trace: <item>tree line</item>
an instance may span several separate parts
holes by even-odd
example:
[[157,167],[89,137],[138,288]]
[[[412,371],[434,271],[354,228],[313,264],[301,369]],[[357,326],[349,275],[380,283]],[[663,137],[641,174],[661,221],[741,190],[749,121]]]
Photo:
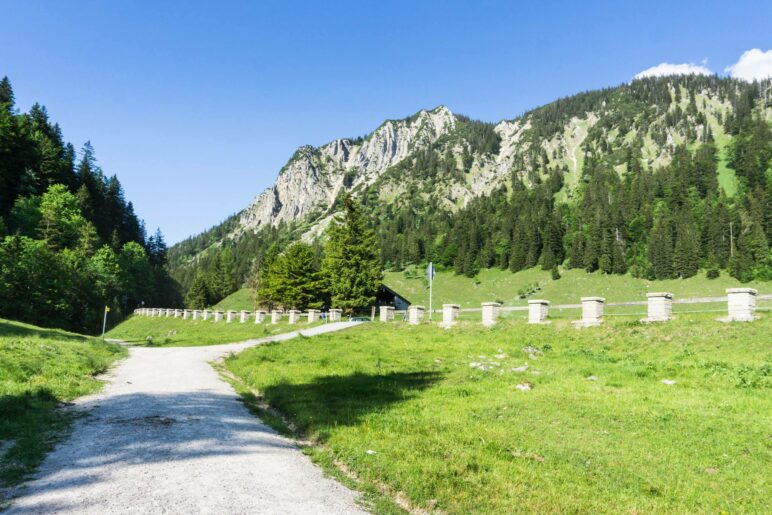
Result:
[[[520,118],[525,143],[515,156],[509,181],[499,189],[451,211],[438,185],[470,181],[475,164],[493,158],[502,143],[493,125],[458,117],[455,131],[415,151],[409,157],[385,171],[372,185],[354,191],[375,238],[380,262],[385,269],[402,270],[408,265],[432,261],[471,278],[483,268],[496,267],[513,271],[539,266],[559,277],[561,268],[574,268],[653,279],[688,278],[705,269],[711,278],[726,272],[741,281],[770,279],[772,230],[772,141],[769,122],[771,81],[752,83],[710,76],[680,76],[637,80],[623,86],[578,94],[535,109]],[[315,220],[302,220],[245,233],[236,238],[223,238],[238,226],[234,216],[225,223],[171,250],[172,274],[186,287],[226,247],[232,251],[237,286],[248,283],[253,265],[280,253],[308,229]],[[589,112],[597,116],[579,150],[577,174],[570,173],[564,155],[542,144],[563,131],[572,118],[586,119]],[[384,186],[408,184],[386,202],[379,195]],[[315,263],[322,263],[323,241],[310,241]],[[344,191],[330,211],[341,209]]]
[[117,176],[106,176],[97,163],[94,150],[89,142],[84,145],[78,157],[72,144],[65,142],[60,127],[50,121],[45,107],[35,103],[27,114],[18,112],[10,80],[6,77],[0,81],[0,316],[92,334],[100,329],[104,306],[112,307],[113,320],[118,320],[143,303],[173,305],[181,303],[178,287],[165,270],[167,247],[160,229],[148,238],[143,222],[135,214],[132,203],[126,200]]
[[[377,251],[374,231],[369,227],[361,208],[349,195],[343,199],[342,214],[333,219],[326,232],[325,244],[296,241],[282,247],[275,241],[253,259],[246,283],[254,295],[255,306],[290,309],[325,308],[336,307],[350,313],[362,312],[373,304],[382,279],[382,270]],[[198,271],[187,293],[186,303],[189,308],[200,309],[211,306],[236,289],[236,277],[232,251],[227,247],[215,253],[207,269]]]

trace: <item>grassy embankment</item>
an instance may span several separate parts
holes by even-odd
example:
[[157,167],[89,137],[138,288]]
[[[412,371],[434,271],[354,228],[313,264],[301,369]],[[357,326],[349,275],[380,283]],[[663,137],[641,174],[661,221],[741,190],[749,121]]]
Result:
[[253,318],[243,324],[237,321],[227,324],[225,320],[215,323],[211,317],[208,321],[176,318],[132,316],[107,333],[106,338],[122,340],[133,345],[147,345],[173,347],[212,345],[230,343],[269,336],[315,326],[317,323],[309,324],[303,317],[297,324],[289,324],[286,314],[280,323],[272,324],[269,317],[260,324],[255,324]]
[[126,350],[116,345],[106,344],[99,339],[88,337],[53,329],[46,329],[0,319],[0,507],[2,503],[2,488],[18,483],[41,462],[46,452],[52,448],[56,440],[69,425],[73,415],[56,407],[80,396],[96,392],[102,385],[94,376],[103,372],[117,359],[126,355]]
[[[772,315],[752,323],[721,324],[711,315],[684,315],[666,324],[646,325],[617,316],[601,327],[576,331],[564,319],[547,326],[531,326],[510,319],[489,330],[468,321],[449,331],[433,325],[367,324],[344,332],[253,348],[227,360],[226,367],[292,423],[297,435],[315,442],[307,451],[330,469],[336,461],[355,473],[366,491],[388,488],[405,496],[414,507],[439,509],[449,513],[574,512],[734,512],[767,513],[772,492],[768,465],[772,462],[772,341]],[[265,419],[281,427],[275,416],[264,411]],[[381,503],[375,511],[389,511],[389,503]]]
[[[709,280],[702,271],[698,276],[683,280],[648,281],[627,275],[603,275],[599,273],[589,274],[581,270],[566,270],[558,281],[552,280],[548,271],[535,268],[515,273],[498,269],[484,269],[474,278],[455,275],[450,271],[438,272],[433,285],[433,307],[440,310],[442,303],[459,303],[464,308],[479,308],[482,302],[497,301],[506,306],[527,306],[527,299],[521,298],[519,293],[531,291],[527,298],[537,298],[549,300],[554,304],[577,304],[581,296],[604,296],[608,302],[645,301],[647,292],[666,291],[673,293],[676,298],[724,296],[726,288],[744,286],[756,288],[761,293],[772,293],[772,283],[754,282],[743,285],[723,272],[718,279]],[[428,306],[428,283],[423,277],[423,270],[412,267],[404,272],[385,272],[384,283],[404,296],[413,303]],[[224,299],[222,303],[232,309],[251,309],[251,300],[245,288]],[[692,305],[674,304],[674,312],[683,313],[687,311],[711,309],[721,311],[725,309],[725,303]],[[636,313],[642,315],[646,312],[645,306],[621,308],[606,308],[609,315]],[[578,310],[567,309],[561,312],[553,309],[553,317],[578,317]],[[772,308],[772,301],[758,301],[761,308]],[[525,312],[516,312],[507,315],[517,318],[525,318]],[[479,314],[463,314],[464,318],[479,318]],[[538,290],[532,291],[532,286],[538,286]]]

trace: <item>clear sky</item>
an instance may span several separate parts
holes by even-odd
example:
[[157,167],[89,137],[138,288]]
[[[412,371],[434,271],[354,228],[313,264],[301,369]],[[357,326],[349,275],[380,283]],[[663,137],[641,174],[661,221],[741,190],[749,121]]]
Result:
[[369,132],[387,118],[400,118],[443,103],[457,113],[488,121],[512,118],[528,109],[575,92],[628,82],[638,72],[663,63],[688,64],[722,74],[748,49],[772,49],[772,5],[771,1],[519,2],[321,2],[74,0],[70,1],[0,0],[0,75],[11,78],[19,108],[25,111],[38,100],[77,148],[90,139],[104,172],[117,175],[150,231],[160,226],[171,243],[201,231],[246,206],[253,197],[270,185],[296,147]]

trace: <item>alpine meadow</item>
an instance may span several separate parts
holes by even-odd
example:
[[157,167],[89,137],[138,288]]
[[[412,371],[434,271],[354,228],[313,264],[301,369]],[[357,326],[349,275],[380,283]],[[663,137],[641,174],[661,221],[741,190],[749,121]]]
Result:
[[598,514],[772,514],[772,58],[769,1],[632,3],[390,2],[110,2],[5,0],[0,14],[0,511],[9,515],[161,513],[387,515],[594,513]]

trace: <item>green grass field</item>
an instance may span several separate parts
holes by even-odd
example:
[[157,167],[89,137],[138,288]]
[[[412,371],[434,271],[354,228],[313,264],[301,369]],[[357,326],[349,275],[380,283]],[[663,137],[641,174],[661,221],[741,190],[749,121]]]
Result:
[[225,320],[216,323],[212,320],[184,320],[180,318],[150,317],[133,316],[117,326],[106,334],[106,338],[121,340],[134,345],[148,345],[174,347],[211,345],[238,342],[310,327],[318,324],[309,324],[302,318],[298,324],[289,324],[286,315],[280,323],[270,324],[270,317],[260,324],[255,324],[253,319],[243,324],[238,322],[226,323]]
[[246,288],[244,288],[235,292],[224,299],[214,306],[212,309],[224,311],[232,310],[236,311],[247,310],[253,311],[257,309],[254,302],[252,291]]
[[[227,360],[226,367],[295,426],[297,435],[316,442],[307,451],[328,468],[337,460],[357,475],[364,491],[388,488],[405,496],[413,507],[452,513],[575,512],[631,513],[688,512],[764,513],[769,511],[772,453],[772,314],[752,323],[721,324],[711,315],[682,316],[665,324],[643,325],[630,318],[614,317],[598,328],[577,330],[561,319],[548,326],[531,326],[510,318],[487,330],[478,323],[464,322],[450,331],[433,325],[367,324],[339,333],[253,348]],[[389,503],[380,503],[375,511],[391,511]],[[267,412],[264,420],[283,426]]]
[[2,506],[2,488],[18,483],[41,462],[46,452],[50,450],[58,437],[69,425],[72,416],[57,408],[60,404],[97,391],[102,385],[94,376],[105,371],[115,360],[126,355],[126,350],[116,345],[106,344],[101,340],[53,329],[46,329],[0,319],[0,510]]
[[[635,278],[629,275],[606,275],[574,269],[563,271],[561,279],[553,282],[548,271],[534,268],[516,273],[498,269],[486,269],[481,271],[476,278],[455,275],[450,271],[438,272],[433,285],[433,306],[438,309],[443,303],[458,303],[465,307],[479,307],[482,302],[498,301],[507,306],[526,305],[527,300],[519,298],[518,292],[530,285],[538,285],[540,289],[529,297],[549,300],[555,304],[577,304],[582,296],[604,296],[608,302],[646,300],[646,292],[669,291],[677,298],[716,296],[725,295],[726,288],[744,286],[756,288],[761,293],[772,293],[772,283],[754,282],[742,285],[736,280],[725,274],[714,280],[706,279],[704,272],[693,278],[658,281],[650,281]],[[420,272],[386,272],[384,283],[414,303],[428,306],[428,284]]]
[[[744,286],[756,288],[761,293],[772,293],[772,282],[754,282],[742,285],[724,272],[718,279],[709,280],[702,271],[698,276],[683,280],[650,281],[626,275],[606,275],[573,269],[564,271],[560,280],[552,281],[549,271],[533,268],[515,273],[498,269],[484,269],[474,278],[456,275],[449,271],[438,271],[433,287],[433,306],[438,310],[443,303],[458,303],[465,307],[479,308],[482,302],[498,301],[507,306],[526,305],[526,300],[519,297],[519,291],[531,285],[539,285],[539,290],[531,294],[529,298],[543,298],[555,304],[578,303],[581,296],[604,296],[608,302],[644,300],[647,292],[660,291],[669,291],[679,298],[713,296],[723,296],[727,288]],[[429,298],[428,282],[422,277],[423,271],[412,267],[405,272],[385,272],[384,283],[414,304],[428,306]],[[249,290],[242,289],[221,301],[217,308],[223,310],[254,310]]]

